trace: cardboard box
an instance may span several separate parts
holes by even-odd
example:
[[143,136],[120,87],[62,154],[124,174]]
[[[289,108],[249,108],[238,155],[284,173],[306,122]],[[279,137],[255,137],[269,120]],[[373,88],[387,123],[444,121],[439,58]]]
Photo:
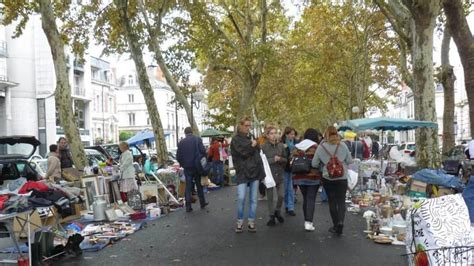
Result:
[[438,192],[434,194],[435,197],[439,197],[443,196],[450,195],[454,194],[454,192],[451,188],[443,187],[439,187],[437,191]]
[[427,193],[426,192],[427,184],[423,182],[415,180],[413,180],[410,187],[410,191],[417,192]]

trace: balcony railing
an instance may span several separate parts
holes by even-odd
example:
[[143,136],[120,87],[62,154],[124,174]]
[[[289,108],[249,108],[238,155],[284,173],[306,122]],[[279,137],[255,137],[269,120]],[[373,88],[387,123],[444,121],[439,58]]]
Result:
[[[88,129],[79,129],[80,133],[80,135],[89,136],[90,134],[90,130]],[[60,127],[56,127],[56,134],[60,135],[64,135],[65,134],[64,129]]]
[[73,95],[76,96],[80,96],[85,97],[85,89],[84,87],[76,86],[75,86],[73,91]]
[[0,56],[7,57],[8,57],[7,43],[4,41],[0,41]]

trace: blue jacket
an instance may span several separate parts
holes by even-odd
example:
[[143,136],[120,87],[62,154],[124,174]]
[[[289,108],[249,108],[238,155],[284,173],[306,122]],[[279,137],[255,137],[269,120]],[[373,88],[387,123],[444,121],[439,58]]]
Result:
[[192,134],[187,134],[185,138],[178,143],[177,155],[177,159],[181,167],[186,168],[195,168],[196,154],[196,148],[198,148],[200,156],[205,156],[206,152],[201,138]]

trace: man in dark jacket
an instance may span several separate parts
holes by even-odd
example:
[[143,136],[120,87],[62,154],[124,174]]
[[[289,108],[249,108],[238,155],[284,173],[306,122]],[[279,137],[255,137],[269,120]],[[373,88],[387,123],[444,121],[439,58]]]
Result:
[[197,171],[196,166],[197,156],[205,156],[206,152],[201,138],[193,135],[191,127],[187,127],[185,130],[186,137],[179,142],[177,152],[177,159],[180,164],[184,169],[184,173],[186,178],[186,186],[185,193],[186,209],[187,213],[192,211],[192,193],[194,186],[194,182],[197,187],[198,196],[202,210],[208,204],[205,200],[204,195],[203,188],[201,184],[201,177]]
[[73,167],[73,162],[71,153],[68,147],[68,142],[66,138],[64,137],[60,137],[58,141],[59,155],[60,160],[61,164],[61,169],[69,168]]
[[255,220],[257,204],[257,194],[259,181],[265,177],[265,173],[263,168],[263,164],[259,153],[260,149],[256,140],[252,139],[249,133],[251,125],[250,118],[245,117],[240,120],[237,134],[233,138],[231,144],[231,152],[234,165],[236,170],[238,189],[238,215],[237,226],[235,230],[238,234],[243,231],[243,224],[245,200],[247,189],[248,186],[249,190],[249,199],[248,230],[251,232],[256,232]]

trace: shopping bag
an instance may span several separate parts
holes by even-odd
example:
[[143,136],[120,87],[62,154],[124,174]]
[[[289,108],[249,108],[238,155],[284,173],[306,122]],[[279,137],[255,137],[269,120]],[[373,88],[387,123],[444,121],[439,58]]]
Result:
[[358,180],[358,173],[350,169],[348,171],[348,186],[349,190],[353,190],[357,184]]
[[261,149],[260,153],[260,157],[261,156],[264,168],[265,174],[265,178],[263,181],[264,185],[268,188],[271,188],[276,186],[276,184],[272,175],[270,167],[267,159],[265,155]]

